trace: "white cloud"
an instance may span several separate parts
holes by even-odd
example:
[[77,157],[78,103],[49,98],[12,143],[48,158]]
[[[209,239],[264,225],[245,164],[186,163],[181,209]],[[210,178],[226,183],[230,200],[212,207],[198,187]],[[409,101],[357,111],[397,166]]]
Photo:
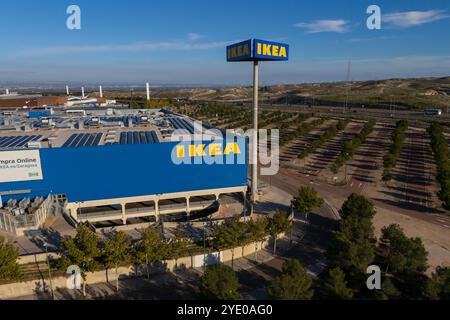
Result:
[[296,27],[302,28],[307,30],[307,33],[319,33],[326,32],[343,33],[347,31],[348,21],[341,19],[334,20],[318,20],[308,23],[304,22],[300,22],[294,25]]
[[199,34],[195,33],[188,33],[188,38],[190,41],[194,41],[204,38],[204,35]]
[[415,11],[392,13],[384,15],[383,16],[382,22],[395,27],[405,28],[417,26],[448,18],[450,18],[450,15],[444,10],[430,10],[428,11]]
[[146,42],[123,44],[110,44],[86,46],[81,45],[79,46],[60,46],[36,48],[23,50],[20,54],[23,56],[46,56],[53,55],[76,54],[91,53],[114,52],[133,52],[156,51],[176,51],[207,50],[209,49],[224,48],[232,43],[237,41],[222,41],[214,42],[194,43],[183,41],[175,41],[173,42]]

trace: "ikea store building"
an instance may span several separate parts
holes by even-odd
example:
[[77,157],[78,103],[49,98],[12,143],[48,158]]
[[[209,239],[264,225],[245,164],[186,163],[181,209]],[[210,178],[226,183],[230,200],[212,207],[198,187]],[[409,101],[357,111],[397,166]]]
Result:
[[[104,142],[108,133],[101,132],[102,137],[98,138],[98,131],[88,132],[89,138],[80,138],[72,133],[58,145],[35,148],[30,142],[48,141],[51,137],[40,136],[37,140],[29,135],[0,136],[0,220],[0,229],[18,233],[17,229],[38,225],[43,217],[53,214],[63,214],[77,222],[101,223],[108,221],[117,221],[122,224],[132,223],[133,219],[148,219],[155,222],[162,217],[183,213],[188,214],[204,210],[216,203],[222,194],[239,193],[245,194],[247,190],[247,142],[245,138],[234,137],[231,141],[223,140],[187,142],[181,143],[166,141],[161,137],[161,133],[146,136],[144,131],[134,130],[130,136],[138,139],[131,143],[124,143],[127,133],[115,132],[117,138],[115,142]],[[12,141],[28,141],[28,144],[13,144]],[[86,141],[77,145],[71,140]]]

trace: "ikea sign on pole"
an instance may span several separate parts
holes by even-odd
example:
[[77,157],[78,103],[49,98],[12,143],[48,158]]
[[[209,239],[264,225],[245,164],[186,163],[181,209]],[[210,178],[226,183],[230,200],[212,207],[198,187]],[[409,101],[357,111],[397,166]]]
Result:
[[258,199],[258,185],[257,181],[258,177],[258,144],[257,140],[258,136],[258,99],[259,77],[259,61],[289,61],[289,46],[288,44],[256,39],[251,39],[227,46],[227,62],[253,62],[253,75],[254,111],[253,118],[254,126],[251,161],[252,167],[252,184],[251,188],[252,192],[252,203],[255,203]]
[[251,39],[246,41],[245,41],[231,45],[227,47],[227,61],[230,62],[257,61],[289,61],[289,45],[287,44],[257,39]]

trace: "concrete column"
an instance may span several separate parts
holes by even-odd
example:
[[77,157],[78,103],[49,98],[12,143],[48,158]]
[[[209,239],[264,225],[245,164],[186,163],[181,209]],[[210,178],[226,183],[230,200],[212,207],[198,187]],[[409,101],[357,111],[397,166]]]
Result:
[[159,204],[159,200],[155,200],[154,203],[155,201],[155,210],[156,218],[156,222],[158,222],[160,218]]
[[70,210],[70,214],[77,222],[78,220],[78,208],[71,207],[69,210]]
[[246,192],[241,193],[243,194],[243,210],[245,214],[246,217],[248,213],[247,210],[247,205],[246,196]]
[[252,190],[252,202],[255,203],[259,200],[258,191],[258,101],[259,79],[259,65],[258,61],[254,61],[253,86],[253,100],[254,104],[253,119],[254,130],[253,135],[253,148],[251,157],[253,162],[252,167],[252,178],[251,182]]
[[188,216],[190,213],[190,197],[186,197],[186,205]]
[[126,215],[126,204],[121,204],[122,212],[122,219],[123,225],[126,225],[126,220],[127,222]]

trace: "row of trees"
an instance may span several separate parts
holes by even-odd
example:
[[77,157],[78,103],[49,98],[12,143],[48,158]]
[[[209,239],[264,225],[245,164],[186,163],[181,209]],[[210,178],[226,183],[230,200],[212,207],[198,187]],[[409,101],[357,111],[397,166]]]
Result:
[[326,129],[326,131],[320,137],[305,148],[298,158],[303,159],[315,151],[319,148],[329,140],[335,137],[338,133],[339,132],[345,130],[345,129],[349,122],[349,120],[339,120],[337,124],[330,127]]
[[449,156],[448,143],[447,139],[444,134],[442,126],[438,124],[433,124],[429,127],[428,132],[431,138],[431,147],[433,151],[436,164],[437,168],[437,181],[439,182],[441,189],[438,194],[439,198],[442,202],[445,209],[450,209],[450,161]]
[[171,101],[168,99],[153,99],[149,100],[146,100],[144,103],[144,108],[149,109],[154,109],[166,107],[171,104]]
[[[235,122],[244,118],[248,121],[251,121],[251,110],[239,108],[234,108],[228,105],[220,103],[212,102],[195,105],[192,105],[187,108],[183,107],[179,107],[178,110],[183,113],[189,116],[197,119],[206,118],[210,120],[212,124],[217,125],[227,124]],[[263,111],[263,114],[268,114],[269,112]]]
[[364,126],[360,133],[355,136],[352,140],[345,142],[343,149],[338,157],[331,166],[332,173],[337,173],[342,166],[353,156],[355,152],[366,139],[369,134],[372,133],[374,127],[376,123],[374,120],[369,120]]
[[[342,299],[360,298],[371,299],[449,299],[450,268],[438,268],[431,279],[424,274],[427,269],[427,253],[420,238],[408,238],[399,225],[391,225],[382,229],[382,235],[377,243],[374,233],[373,219],[375,215],[375,210],[373,206],[367,199],[360,195],[352,194],[343,205],[340,211],[341,219],[338,223],[331,240],[326,254],[329,268],[322,278],[322,294],[325,298]],[[383,281],[380,290],[371,291],[366,288],[367,267],[374,264],[381,268]]]
[[83,293],[85,296],[85,282],[88,273],[96,271],[105,268],[106,270],[115,269],[117,278],[116,285],[118,291],[119,285],[119,281],[117,275],[119,267],[133,263],[147,266],[147,275],[150,263],[170,258],[176,254],[181,249],[185,249],[187,242],[183,241],[173,241],[162,239],[159,231],[152,227],[141,231],[141,238],[137,243],[132,243],[131,238],[125,233],[121,231],[115,233],[104,241],[100,241],[99,237],[86,224],[80,224],[77,229],[77,233],[75,237],[66,237],[60,241],[60,249],[61,259],[56,261],[56,265],[60,270],[65,270],[72,265],[76,265],[80,268],[83,281]]
[[286,145],[292,141],[294,140],[302,137],[310,132],[318,126],[324,123],[326,119],[325,118],[321,118],[313,121],[309,123],[306,123],[302,122],[297,124],[297,128],[294,130],[290,132],[284,133],[283,134],[280,140],[280,145],[282,146]]
[[298,119],[297,115],[292,113],[278,111],[276,112],[267,114],[267,117],[261,116],[261,119],[259,123],[259,128],[263,128],[271,124],[281,124],[285,122],[286,120],[290,119],[294,116],[296,116],[294,120]]
[[[61,258],[56,262],[56,266],[62,270],[66,270],[69,265],[76,265],[80,267],[83,280],[83,293],[85,293],[85,281],[88,273],[103,269],[110,270],[115,270],[117,279],[116,284],[118,291],[119,285],[117,275],[119,267],[133,264],[146,267],[147,277],[150,277],[150,266],[155,262],[179,258],[190,254],[192,240],[184,236],[181,230],[176,229],[176,237],[169,239],[163,239],[159,230],[152,227],[141,231],[140,240],[132,242],[129,236],[123,232],[114,233],[104,241],[100,241],[99,237],[84,224],[80,224],[75,237],[66,237],[60,242]],[[251,243],[265,241],[270,234],[275,240],[278,234],[287,231],[291,228],[291,222],[285,213],[277,212],[274,216],[256,220],[241,221],[240,217],[235,217],[226,220],[221,224],[214,225],[212,235],[207,241],[208,248],[217,250],[232,249],[232,266],[234,263],[234,251],[236,247],[240,247]],[[276,239],[274,243],[274,252],[276,248]]]
[[304,114],[297,114],[295,117],[288,121],[284,121],[280,123],[278,123],[279,127],[277,128],[280,130],[281,134],[281,136],[283,136],[287,130],[294,126],[297,127],[303,124],[305,120],[306,120],[311,116]]
[[392,169],[396,167],[397,160],[403,148],[406,137],[406,132],[408,128],[408,120],[401,120],[396,123],[396,126],[392,135],[392,144],[388,154],[384,156],[383,161],[384,166],[383,179],[385,181],[389,181],[393,179],[392,173]]
[[232,266],[234,266],[234,252],[235,248],[247,245],[254,242],[256,243],[265,241],[269,234],[274,240],[274,245],[273,250],[276,255],[277,240],[277,236],[281,233],[289,231],[292,227],[292,223],[286,213],[282,212],[277,212],[271,217],[267,217],[255,220],[242,221],[239,216],[225,220],[224,223],[216,225],[213,229],[213,236],[211,240],[211,246],[217,250],[231,249],[232,253]]

